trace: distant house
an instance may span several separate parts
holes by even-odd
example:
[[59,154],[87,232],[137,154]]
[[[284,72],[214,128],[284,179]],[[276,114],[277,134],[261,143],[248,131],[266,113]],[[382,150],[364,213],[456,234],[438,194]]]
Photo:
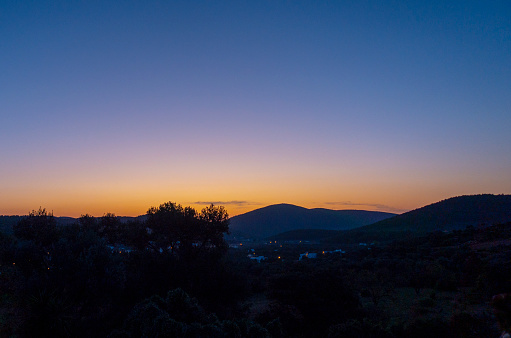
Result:
[[250,260],[256,260],[259,264],[262,260],[266,260],[268,258],[264,256],[253,256],[249,255]]
[[129,253],[133,251],[133,249],[127,246],[121,245],[107,245],[107,246],[111,251],[112,253],[116,252],[121,253]]
[[342,254],[347,253],[341,249],[335,249],[337,250],[329,251],[323,251],[323,254],[330,254],[337,253]]
[[317,258],[317,253],[313,253],[305,252],[307,253],[300,254],[299,260],[302,260],[303,256],[304,257],[311,259]]

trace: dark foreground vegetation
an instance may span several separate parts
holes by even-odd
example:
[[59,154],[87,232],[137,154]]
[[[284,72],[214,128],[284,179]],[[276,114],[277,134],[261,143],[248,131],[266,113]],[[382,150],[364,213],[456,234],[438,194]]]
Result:
[[[511,291],[511,223],[436,233],[380,245],[345,245],[341,254],[335,243],[313,244],[277,242],[237,243],[230,250],[224,239],[229,220],[223,207],[210,206],[199,212],[170,202],[149,210],[145,221],[122,222],[111,213],[97,219],[85,214],[72,226],[57,226],[54,217],[41,208],[18,221],[12,234],[0,234],[0,337],[412,337],[499,337],[500,330],[489,303],[493,295]],[[246,257],[248,253],[267,257],[259,263]],[[317,253],[315,258],[297,259],[304,252]]]

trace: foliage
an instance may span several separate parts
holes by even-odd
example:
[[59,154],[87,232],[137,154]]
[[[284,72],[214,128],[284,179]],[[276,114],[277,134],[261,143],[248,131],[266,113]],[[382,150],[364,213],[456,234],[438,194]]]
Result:
[[301,332],[314,336],[324,336],[327,332],[321,332],[331,325],[356,316],[360,305],[358,297],[347,284],[341,273],[328,270],[311,270],[307,265],[297,264],[291,270],[273,277],[270,281],[270,297],[283,304],[295,307],[302,317],[307,319],[299,324],[295,322],[285,326],[289,333],[293,334],[296,329],[291,326],[298,326]]
[[373,322],[367,319],[361,321],[356,319],[352,319],[340,324],[334,325],[329,328],[328,337],[331,338],[390,338],[394,335],[386,328],[379,323]]
[[[227,252],[223,236],[228,230],[228,215],[222,207],[209,206],[200,212],[170,202],[149,210],[147,218],[126,222],[112,214],[97,218],[84,214],[74,225],[55,226],[54,218],[42,208],[21,219],[15,227],[14,236],[0,233],[0,336],[32,337],[89,336],[133,337],[148,336],[197,337],[351,337],[481,337],[499,336],[496,319],[487,306],[493,294],[511,291],[511,224],[468,228],[447,233],[438,232],[381,245],[343,247],[344,253],[321,254],[321,250],[334,250],[321,244],[252,243],[252,250],[269,258],[259,264],[247,259],[247,250],[239,248]],[[317,258],[295,261],[305,251],[318,253]]]
[[226,244],[223,237],[224,233],[227,233],[229,228],[229,219],[226,210],[222,207],[217,207],[212,204],[204,209],[199,213],[194,209],[190,207],[185,207],[171,202],[167,202],[157,207],[151,207],[147,212],[148,218],[147,225],[151,230],[151,240],[153,241],[155,249],[177,253],[182,257],[186,259],[194,258],[205,252],[224,252],[226,248]]
[[153,296],[144,300],[133,308],[125,321],[122,333],[128,337],[269,337],[269,332],[265,328],[258,324],[248,320],[235,321],[227,320],[221,321],[213,314],[207,314],[198,303],[197,300],[191,297],[181,289],[176,289],[168,292],[165,299],[158,296]]
[[34,210],[30,212],[28,216],[21,219],[14,227],[14,233],[17,238],[27,240],[33,241],[39,245],[46,246],[52,243],[55,239],[57,234],[56,221],[52,214],[47,213],[46,209],[40,207],[37,211]]

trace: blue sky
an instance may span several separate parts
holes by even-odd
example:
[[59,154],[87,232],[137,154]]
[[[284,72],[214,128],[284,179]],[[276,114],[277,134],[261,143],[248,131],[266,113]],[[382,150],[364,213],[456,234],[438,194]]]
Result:
[[404,211],[456,195],[476,193],[511,193],[511,4],[507,1],[409,1],[299,2],[277,1],[114,2],[100,1],[5,1],[0,4],[0,154],[3,159],[0,168],[0,214],[25,213],[42,205],[62,215],[113,212],[120,214],[143,214],[148,207],[170,200],[187,205],[200,201],[224,201],[233,215],[266,204],[285,202],[309,207],[346,206],[369,209],[377,205],[389,211]]

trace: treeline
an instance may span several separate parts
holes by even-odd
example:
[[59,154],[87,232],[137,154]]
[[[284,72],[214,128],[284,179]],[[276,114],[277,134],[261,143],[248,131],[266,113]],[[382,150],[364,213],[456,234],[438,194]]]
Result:
[[[0,336],[39,337],[99,337],[113,334],[136,337],[140,335],[140,327],[131,324],[138,321],[148,321],[144,327],[164,325],[162,333],[169,323],[161,318],[151,318],[152,312],[143,310],[147,297],[166,297],[167,302],[178,297],[185,307],[196,307],[196,300],[186,295],[193,294],[208,311],[222,313],[235,312],[237,301],[245,294],[243,277],[225,264],[226,244],[222,236],[228,231],[229,218],[224,208],[211,205],[200,211],[169,202],[149,209],[145,223],[136,221],[123,223],[111,213],[98,218],[83,214],[74,225],[57,227],[55,218],[44,209],[33,211],[14,226],[14,235],[0,234],[0,286],[2,301],[0,307]],[[180,323],[183,332],[200,332],[219,320],[196,321],[194,315],[187,316],[184,308],[180,318],[171,319]],[[157,305],[169,316],[175,314],[170,310],[174,300],[165,306]],[[146,336],[153,336],[155,328],[147,328]]]
[[[384,246],[371,245],[349,249],[344,254],[321,252],[320,245],[261,244],[247,249],[270,258],[260,263],[248,260],[246,245],[229,250],[224,238],[229,229],[229,218],[224,208],[212,205],[200,211],[168,202],[149,209],[144,221],[121,222],[111,213],[98,218],[84,215],[73,225],[57,226],[54,217],[43,209],[32,212],[16,224],[12,235],[0,233],[0,336],[13,337],[336,337],[490,337],[500,335],[489,301],[493,295],[511,291],[511,224],[444,232],[431,233],[423,237],[396,241]],[[317,258],[297,260],[298,255],[306,251],[318,253]]]

